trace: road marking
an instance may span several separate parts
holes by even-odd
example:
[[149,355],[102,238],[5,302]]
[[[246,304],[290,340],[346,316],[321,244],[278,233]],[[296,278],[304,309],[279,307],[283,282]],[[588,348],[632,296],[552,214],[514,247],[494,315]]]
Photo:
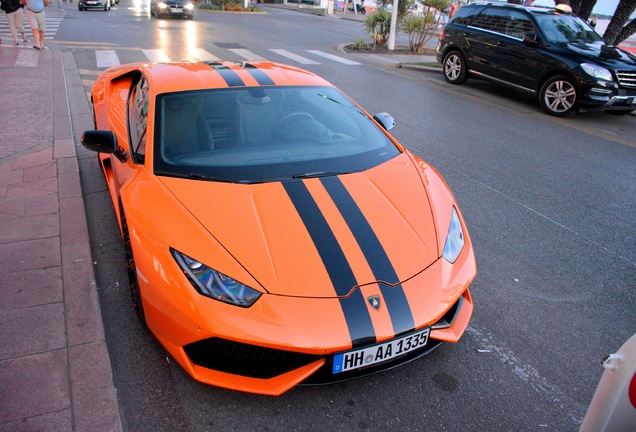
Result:
[[146,49],[142,50],[143,54],[152,62],[170,62],[171,60],[163,50],[159,49]]
[[117,66],[121,64],[118,56],[115,50],[97,50],[95,51],[97,66],[99,68],[106,68],[114,66]]
[[32,50],[20,50],[17,58],[15,64],[18,67],[36,67],[38,64],[39,54],[39,50],[30,49]]
[[292,53],[286,50],[280,49],[270,49],[270,52],[271,51],[282,56],[290,59],[302,64],[308,65],[315,64],[320,64],[320,63],[299,55],[295,54]]
[[197,59],[201,61],[219,61],[220,59],[207,51],[203,49],[199,48],[187,48],[188,53],[196,59]]
[[317,50],[306,50],[306,51],[315,55],[323,57],[343,64],[348,65],[361,65],[361,63],[355,62],[342,57],[337,56]]
[[266,59],[251,52],[245,49],[230,49],[228,50],[248,60],[266,60]]

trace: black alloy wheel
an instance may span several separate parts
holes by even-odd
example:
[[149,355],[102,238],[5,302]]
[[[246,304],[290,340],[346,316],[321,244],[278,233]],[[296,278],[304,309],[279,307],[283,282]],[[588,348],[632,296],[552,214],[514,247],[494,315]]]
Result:
[[122,210],[121,214],[122,220],[122,228],[126,258],[126,266],[133,306],[140,322],[145,325],[146,323],[144,310],[139,287],[135,263],[133,252],[126,220]]

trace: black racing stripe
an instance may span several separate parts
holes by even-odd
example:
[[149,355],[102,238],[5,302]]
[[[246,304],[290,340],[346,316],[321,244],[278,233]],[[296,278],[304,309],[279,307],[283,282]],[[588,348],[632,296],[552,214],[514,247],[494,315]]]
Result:
[[273,85],[275,84],[273,80],[262,70],[252,67],[246,67],[245,70],[251,75],[255,78],[259,85]]
[[[301,218],[324,264],[338,296],[345,296],[357,283],[355,276],[334,234],[303,181],[283,182],[285,189]],[[340,303],[347,323],[351,339],[355,346],[361,343],[368,343],[371,336],[375,343],[375,331],[364,299],[359,289],[355,290],[350,297],[341,299]]]
[[[376,280],[392,283],[397,283],[399,279],[393,266],[387,254],[369,223],[339,178],[334,176],[322,178],[321,180],[327,191],[338,208],[357,241],[370,266]],[[398,285],[391,287],[380,283],[380,288],[391,318],[395,335],[414,329],[414,319],[402,286]]]
[[217,69],[217,71],[222,77],[225,81],[229,87],[238,87],[245,86],[245,84],[238,75],[237,73],[230,69]]

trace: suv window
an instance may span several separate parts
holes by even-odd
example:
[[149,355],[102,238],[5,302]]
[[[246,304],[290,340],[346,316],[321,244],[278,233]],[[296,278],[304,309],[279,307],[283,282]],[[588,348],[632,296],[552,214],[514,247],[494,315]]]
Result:
[[556,43],[571,42],[597,42],[603,39],[581,20],[571,15],[541,15],[537,14],[536,17],[539,28],[540,27],[548,41]]
[[471,26],[499,33],[505,33],[507,22],[507,16],[508,12],[504,9],[500,8],[488,8],[474,18],[470,24]]
[[534,27],[531,21],[526,15],[516,11],[511,11],[508,18],[508,21],[505,33],[506,34],[512,37],[522,40],[526,34],[534,33]]
[[461,7],[455,14],[452,19],[453,23],[458,24],[465,25],[469,25],[473,17],[481,11],[484,7]]

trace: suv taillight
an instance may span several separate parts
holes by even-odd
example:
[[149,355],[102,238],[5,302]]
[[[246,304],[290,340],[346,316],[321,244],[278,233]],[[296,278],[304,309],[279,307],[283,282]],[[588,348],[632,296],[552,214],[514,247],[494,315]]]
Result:
[[442,29],[439,36],[439,40],[444,40],[444,28],[442,28]]

